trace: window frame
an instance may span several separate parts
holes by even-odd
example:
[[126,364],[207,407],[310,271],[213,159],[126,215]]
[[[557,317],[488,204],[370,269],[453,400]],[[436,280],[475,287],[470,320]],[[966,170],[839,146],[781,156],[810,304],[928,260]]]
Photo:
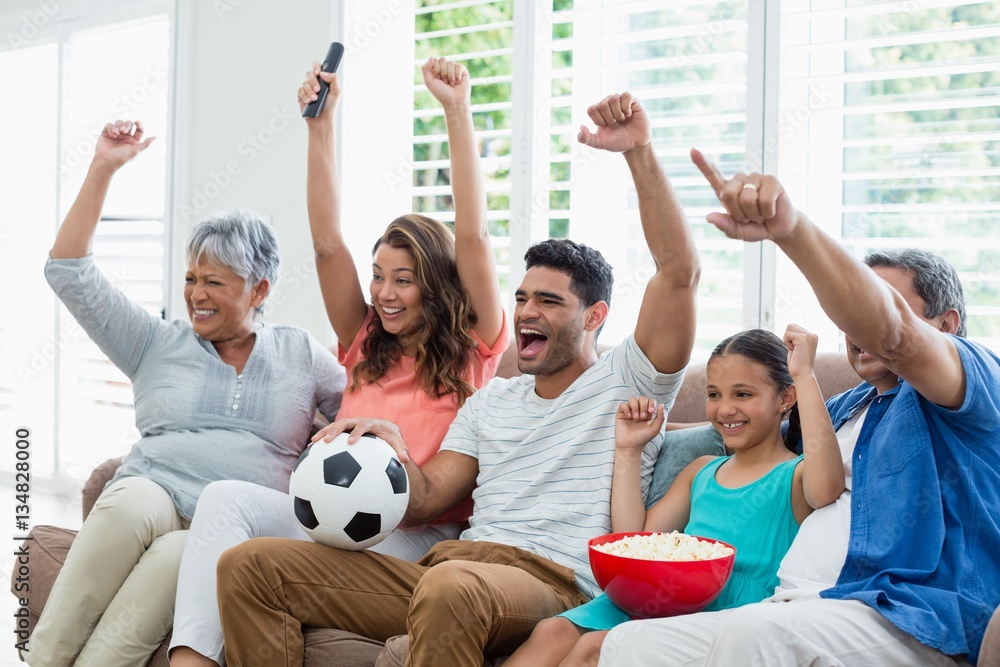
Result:
[[[133,22],[140,23],[162,16],[168,23],[169,71],[167,75],[167,125],[173,130],[176,124],[177,86],[178,0],[142,0],[136,3],[125,0],[97,0],[88,3],[56,4],[52,12],[40,5],[26,10],[0,14],[0,34],[6,37],[0,41],[0,53],[11,52],[23,46],[57,45],[57,88],[56,137],[53,163],[58,164],[66,148],[64,140],[65,100],[63,93],[67,53],[66,48],[72,35],[110,29]],[[60,495],[74,494],[84,481],[68,474],[62,451],[66,429],[59,428],[61,398],[66,391],[61,350],[56,346],[52,363],[55,400],[51,412],[54,423],[51,446],[52,474],[41,474],[32,468],[32,490]],[[162,282],[163,308],[167,310],[174,288],[169,281],[174,261],[172,207],[177,159],[175,141],[166,148],[165,183],[163,209],[163,277]],[[53,236],[62,222],[63,178],[54,178],[55,213],[51,228]],[[55,306],[53,330],[58,338],[67,323],[57,300],[53,299]],[[0,484],[14,486],[16,472],[3,468],[0,472]],[[32,430],[33,453],[42,446]],[[35,29],[31,35],[23,35],[29,25]],[[110,219],[119,219],[118,214],[106,216]],[[10,36],[25,38],[20,42]]]

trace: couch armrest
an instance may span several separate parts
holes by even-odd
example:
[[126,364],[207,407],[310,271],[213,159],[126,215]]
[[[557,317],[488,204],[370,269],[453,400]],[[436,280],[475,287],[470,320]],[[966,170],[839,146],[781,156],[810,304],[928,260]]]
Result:
[[95,468],[90,476],[85,483],[82,490],[82,517],[85,521],[94,504],[106,485],[111,479],[123,460],[120,456],[119,458],[109,459]]
[[[11,574],[11,591],[18,600],[26,599],[27,619],[20,615],[15,620],[15,631],[30,634],[35,626],[76,534],[76,531],[44,525],[33,526],[29,534],[30,540],[23,543],[30,551],[30,573],[20,571],[15,561]],[[15,642],[25,641],[26,634],[15,634]],[[15,616],[21,611],[19,606]]]

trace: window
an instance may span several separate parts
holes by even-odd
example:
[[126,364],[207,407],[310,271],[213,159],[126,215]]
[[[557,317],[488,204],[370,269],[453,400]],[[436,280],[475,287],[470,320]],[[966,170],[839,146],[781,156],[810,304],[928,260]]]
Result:
[[551,111],[541,115],[550,121],[553,173],[553,204],[562,203],[562,220],[550,215],[549,234],[559,232],[599,249],[615,269],[616,286],[612,299],[612,312],[601,338],[607,343],[619,342],[633,331],[644,290],[655,270],[641,228],[634,185],[623,159],[580,146],[576,140],[579,121],[592,125],[584,110],[607,94],[627,90],[637,96],[650,118],[653,131],[653,145],[686,210],[704,267],[699,293],[696,350],[704,356],[722,339],[741,328],[744,278],[744,248],[729,241],[704,219],[715,198],[688,156],[693,145],[719,156],[723,170],[742,166],[747,144],[747,114],[748,30],[745,1],[722,2],[657,3],[640,1],[612,3],[556,2],[553,7],[552,38],[540,60],[559,64],[551,69]]
[[[542,4],[509,0],[446,2],[423,1],[416,8],[416,60],[419,65],[430,55],[444,55],[464,63],[472,72],[474,113],[488,180],[490,223],[504,288],[510,295],[523,273],[523,254],[530,244],[548,237],[569,237],[599,249],[617,270],[611,315],[601,340],[617,343],[632,331],[642,294],[653,268],[638,219],[638,205],[624,161],[581,146],[575,141],[579,123],[588,122],[584,109],[611,91],[629,90],[638,96],[653,119],[655,148],[686,204],[707,270],[701,287],[698,346],[709,350],[720,338],[741,328],[744,251],[703,222],[712,196],[688,158],[688,147],[695,145],[722,153],[724,169],[742,164],[746,144],[747,26],[745,2],[696,2],[677,7],[648,2],[597,3],[556,0]],[[417,78],[415,89],[414,156],[414,208],[452,222],[443,118]]]
[[[5,135],[4,153],[20,158],[3,162],[3,182],[19,184],[18,197],[4,197],[0,206],[11,227],[2,230],[13,242],[0,245],[2,280],[13,288],[11,310],[18,318],[4,318],[1,331],[3,363],[0,378],[0,416],[6,433],[23,426],[32,430],[32,470],[40,478],[68,476],[81,479],[106,458],[123,454],[139,438],[134,425],[131,385],[90,340],[56,299],[44,279],[41,268],[58,226],[74,200],[88,168],[102,123],[119,118],[142,119],[151,134],[163,132],[167,125],[169,22],[164,15],[142,16],[123,22],[117,13],[103,22],[74,20],[51,26],[30,42],[0,53],[0,81],[13,99],[32,100],[33,104],[13,104],[0,107],[0,124],[21,130]],[[98,229],[93,255],[103,273],[137,302],[158,315],[163,309],[164,221],[166,170],[166,142],[158,142],[115,177]]]
[[[0,152],[19,159],[0,159],[0,187],[4,188],[4,196],[0,197],[0,280],[6,286],[4,302],[5,314],[0,320],[0,417],[3,433],[13,433],[16,428],[30,427],[34,442],[51,442],[53,438],[53,406],[55,402],[54,361],[59,338],[55,328],[55,304],[41,274],[41,266],[52,240],[52,224],[57,214],[54,167],[57,144],[57,87],[51,85],[51,76],[58,71],[59,48],[57,44],[24,45],[21,49],[0,52],[0,84],[12,99],[31,99],[33,104],[0,104],[0,128],[44,127],[46,132],[3,132]],[[32,447],[32,469],[43,475],[54,470],[54,451],[43,447]],[[24,256],[37,257],[33,264],[18,260]],[[12,466],[12,458],[1,463],[8,471]],[[12,196],[15,183],[20,196]]]
[[416,59],[418,63],[414,81],[413,156],[413,211],[432,215],[453,227],[454,207],[451,197],[448,145],[443,110],[424,86],[419,68],[430,56],[444,55],[467,66],[471,74],[473,115],[486,183],[489,227],[496,253],[500,279],[504,290],[509,292],[510,242],[510,222],[513,50],[513,0],[496,0],[442,4],[422,3],[416,10]]
[[[996,222],[1000,208],[1000,6],[993,2],[877,3],[855,1],[819,4],[800,0],[782,2],[782,136],[779,167],[799,207],[859,258],[875,248],[917,247],[941,253],[959,270],[968,305],[969,337],[1000,350],[1000,228]],[[788,280],[778,299],[778,325],[793,318],[809,323],[817,320],[818,306],[804,282],[784,258],[779,258],[777,273]],[[836,330],[829,324],[827,333],[836,337]]]
[[[419,0],[415,12],[417,64],[438,53],[466,63],[473,75],[473,101],[490,190],[490,223],[507,291],[519,282],[527,245],[550,236],[568,236],[599,248],[616,269],[616,288],[603,342],[615,343],[631,331],[645,284],[653,272],[639,224],[634,191],[624,162],[577,146],[575,136],[586,107],[610,92],[631,91],[641,99],[653,120],[655,148],[686,209],[703,263],[695,356],[704,357],[719,340],[749,325],[779,331],[792,320],[820,333],[822,350],[843,348],[840,334],[819,308],[805,280],[771,244],[744,246],[726,239],[703,219],[719,206],[687,155],[694,145],[718,161],[724,173],[753,170],[778,173],[796,205],[859,257],[874,248],[912,246],[937,250],[958,267],[969,303],[970,337],[1000,349],[1000,235],[994,222],[1000,203],[998,156],[1000,79],[1000,5],[956,0],[931,3],[860,0],[685,0],[673,3],[632,0]],[[443,121],[420,85],[415,85],[413,207],[451,221]]]

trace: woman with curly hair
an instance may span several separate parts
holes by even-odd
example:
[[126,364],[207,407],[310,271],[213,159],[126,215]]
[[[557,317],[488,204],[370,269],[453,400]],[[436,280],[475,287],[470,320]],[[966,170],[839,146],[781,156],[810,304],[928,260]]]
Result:
[[[316,434],[314,441],[350,431],[352,440],[377,427],[397,429],[407,447],[407,457],[419,466],[435,455],[460,405],[494,375],[509,338],[487,226],[485,189],[473,129],[468,71],[460,64],[432,58],[421,68],[427,88],[443,106],[448,133],[455,218],[454,234],[441,222],[415,213],[393,220],[373,248],[370,302],[366,300],[339,222],[340,195],[334,148],[334,112],[340,93],[336,75],[322,72],[315,62],[297,95],[301,108],[315,99],[321,79],[331,85],[323,112],[307,122],[309,131],[307,199],[318,276],[328,316],[339,341],[339,359],[349,375],[337,420]],[[223,551],[253,537],[309,538],[296,522],[288,495],[241,481],[209,484],[199,502],[181,564],[170,657],[172,666],[224,664],[224,648],[215,591],[215,566]],[[456,539],[472,508],[470,499],[426,526],[399,529],[370,549],[415,562],[439,540]]]

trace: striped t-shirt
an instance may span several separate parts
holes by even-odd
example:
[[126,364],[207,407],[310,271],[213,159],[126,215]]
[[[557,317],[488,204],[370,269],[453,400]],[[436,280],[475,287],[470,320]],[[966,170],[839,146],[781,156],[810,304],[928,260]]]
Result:
[[[590,570],[586,547],[587,539],[610,531],[610,495],[614,462],[614,418],[619,403],[633,396],[648,396],[662,402],[669,411],[683,379],[683,370],[670,375],[658,373],[631,336],[619,346],[607,352],[556,399],[542,399],[535,394],[533,376],[493,380],[464,403],[445,438],[441,448],[474,457],[480,462],[470,527],[462,533],[461,539],[497,542],[526,550],[573,569],[581,592],[592,598],[599,590]],[[647,490],[663,436],[656,437],[642,451],[642,493]]]

